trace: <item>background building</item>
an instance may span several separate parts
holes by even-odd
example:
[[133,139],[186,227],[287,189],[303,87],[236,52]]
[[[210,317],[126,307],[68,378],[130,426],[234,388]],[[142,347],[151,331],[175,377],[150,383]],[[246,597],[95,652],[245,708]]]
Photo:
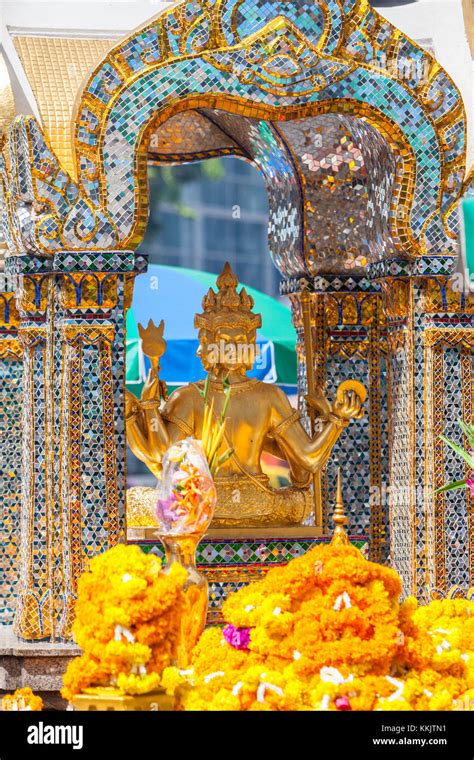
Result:
[[218,274],[222,267],[222,260],[228,260],[243,283],[278,298],[279,286],[279,275],[268,254],[268,196],[263,179],[254,166],[239,158],[228,157],[188,166],[162,167],[150,166],[149,172],[151,193],[150,222],[141,248],[149,255],[151,263],[193,268]]

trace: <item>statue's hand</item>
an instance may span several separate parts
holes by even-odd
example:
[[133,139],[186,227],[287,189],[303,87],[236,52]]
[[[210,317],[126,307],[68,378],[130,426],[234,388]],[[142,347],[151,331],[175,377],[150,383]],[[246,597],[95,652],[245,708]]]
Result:
[[361,419],[364,415],[364,410],[362,406],[363,402],[354,390],[343,392],[343,400],[340,402],[336,400],[333,405],[332,409],[332,413],[339,418],[348,421],[352,419]]
[[125,389],[125,414],[126,418],[131,417],[135,412],[139,410],[139,404],[138,400],[133,393]]
[[169,397],[168,388],[168,387],[165,381],[160,380],[159,383],[159,390],[160,398],[161,398],[165,401],[167,401]]
[[332,408],[330,403],[323,393],[318,389],[314,394],[308,394],[305,398],[308,410],[309,411],[312,409],[316,411],[318,416],[323,418],[327,418],[330,413],[332,412]]
[[160,400],[161,398],[161,389],[162,381],[160,381],[158,374],[154,369],[150,369],[148,376],[141,395],[141,401]]

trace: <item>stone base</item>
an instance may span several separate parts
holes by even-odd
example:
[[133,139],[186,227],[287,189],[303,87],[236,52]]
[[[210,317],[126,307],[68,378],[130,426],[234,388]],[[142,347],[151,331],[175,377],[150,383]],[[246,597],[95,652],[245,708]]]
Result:
[[62,678],[68,664],[72,658],[81,654],[81,650],[74,643],[25,642],[14,634],[11,626],[0,626],[0,691],[12,692],[19,688],[30,687],[34,692],[46,697],[45,702],[51,701],[58,702],[57,694],[62,687]]
[[[224,622],[221,611],[221,607],[227,595],[254,581],[259,580],[272,568],[285,565],[291,560],[304,554],[317,545],[331,542],[331,536],[322,536],[320,530],[313,527],[290,527],[292,528],[228,529],[210,530],[200,543],[197,552],[197,566],[206,575],[209,585],[209,607],[207,621],[208,625],[218,625]],[[164,551],[155,528],[128,528],[128,542],[140,546],[144,552],[155,554],[164,560]],[[368,557],[368,543],[366,537],[352,536],[350,541]]]

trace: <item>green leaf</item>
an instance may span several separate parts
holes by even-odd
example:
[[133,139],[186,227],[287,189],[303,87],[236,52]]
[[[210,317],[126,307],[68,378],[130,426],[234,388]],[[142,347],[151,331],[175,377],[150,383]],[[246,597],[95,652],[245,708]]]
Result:
[[234,453],[234,449],[229,449],[219,458],[218,463],[218,465],[221,466],[226,462],[232,457]]
[[225,394],[225,399],[224,404],[220,418],[220,425],[224,424],[226,417],[230,401],[231,395],[231,387],[230,382],[226,385],[224,380]]
[[203,389],[200,393],[200,394],[204,400],[206,406],[208,401],[208,397],[210,385],[210,373],[207,373],[206,378]]
[[474,470],[474,456],[467,452],[460,446],[449,440],[445,436],[441,435],[440,438],[453,450],[466,461],[469,466]]
[[[228,449],[224,454],[220,456],[216,463],[213,457],[212,467],[210,468],[211,474],[216,475],[224,464],[232,457],[234,453],[234,449]],[[215,457],[218,455],[216,451]]]
[[446,485],[436,490],[435,493],[439,493],[460,489],[466,487],[466,479],[465,479],[461,481],[457,481]]
[[464,421],[460,420],[459,423],[461,429],[463,433],[468,440],[471,447],[474,448],[474,425],[470,425],[465,423]]

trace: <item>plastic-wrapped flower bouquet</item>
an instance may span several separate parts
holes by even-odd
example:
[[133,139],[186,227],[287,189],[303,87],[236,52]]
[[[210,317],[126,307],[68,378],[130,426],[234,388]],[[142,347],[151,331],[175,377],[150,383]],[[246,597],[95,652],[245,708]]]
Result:
[[216,502],[216,490],[202,446],[196,439],[188,438],[170,447],[163,459],[163,475],[157,489],[157,503],[156,514],[161,535],[181,536],[194,535],[202,536],[208,528],[213,516]]

